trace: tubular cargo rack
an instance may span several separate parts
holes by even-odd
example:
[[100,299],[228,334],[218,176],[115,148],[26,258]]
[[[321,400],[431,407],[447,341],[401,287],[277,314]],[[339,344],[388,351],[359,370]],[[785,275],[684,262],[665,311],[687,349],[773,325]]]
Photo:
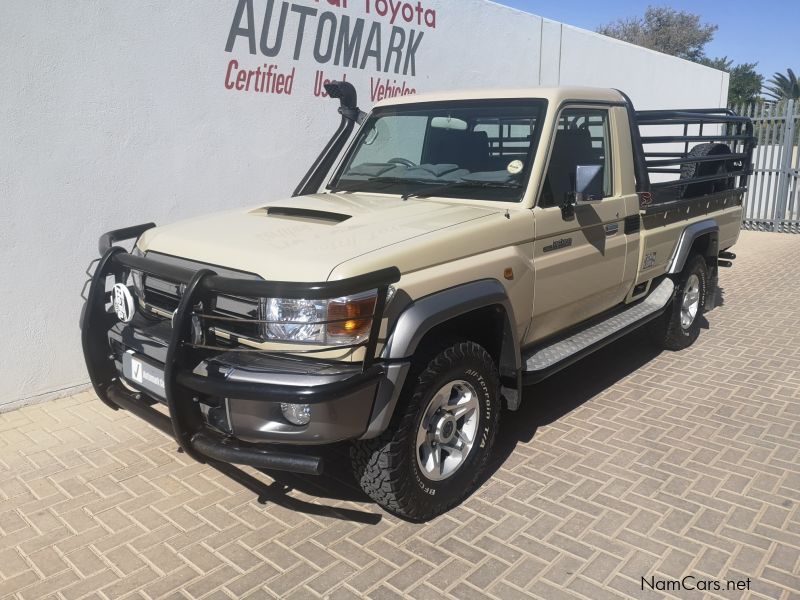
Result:
[[[712,192],[746,187],[748,177],[752,171],[752,156],[755,143],[752,120],[745,116],[739,116],[730,109],[713,108],[707,109],[657,110],[634,111],[637,127],[633,129],[641,141],[642,156],[637,165],[637,181],[640,192],[650,192],[649,202],[656,203],[681,199]],[[720,148],[718,153],[694,156],[690,154],[695,145],[703,143],[725,144],[728,149]],[[668,180],[651,181],[650,175],[675,175]],[[685,165],[695,165],[696,172],[690,176],[685,176]],[[659,126],[671,128],[662,134],[651,129]],[[682,133],[675,133],[678,128],[682,128]],[[646,135],[640,130],[646,126]]]

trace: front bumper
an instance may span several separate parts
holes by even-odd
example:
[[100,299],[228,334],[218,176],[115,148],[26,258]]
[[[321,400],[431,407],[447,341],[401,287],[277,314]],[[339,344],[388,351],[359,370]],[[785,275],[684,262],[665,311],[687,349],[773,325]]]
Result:
[[[384,366],[377,364],[365,371],[357,364],[340,364],[234,350],[230,350],[201,359],[191,372],[186,370],[177,375],[178,384],[196,393],[205,421],[212,415],[218,429],[243,441],[258,443],[316,444],[329,443],[360,437],[366,430],[378,388],[384,377]],[[127,388],[166,403],[165,391],[145,381],[135,381],[126,375],[123,366],[126,352],[160,372],[164,371],[172,328],[168,321],[152,321],[138,315],[130,324],[117,323],[108,331],[108,338],[116,369]],[[299,426],[289,423],[282,415],[280,404],[287,402],[301,402],[308,405],[310,420],[307,425]]]
[[[367,429],[381,382],[385,381],[386,367],[374,360],[377,338],[388,286],[400,278],[396,267],[346,280],[307,284],[259,281],[220,277],[210,270],[193,271],[132,255],[113,245],[116,240],[136,237],[152,225],[112,232],[100,239],[102,256],[93,276],[82,319],[82,343],[87,366],[95,392],[109,407],[126,409],[174,437],[185,452],[200,462],[212,461],[315,474],[322,472],[322,459],[291,450],[291,444],[323,444],[361,436]],[[192,343],[202,305],[209,306],[217,293],[257,297],[326,298],[358,293],[372,289],[378,292],[371,333],[364,343],[364,363],[337,363],[310,358]],[[153,321],[141,316],[124,325],[109,308],[107,282],[126,283],[131,270],[166,278],[186,286],[172,321]],[[156,393],[123,375],[122,362],[127,352],[163,371],[163,393]],[[294,426],[281,416],[280,403],[308,404],[311,418],[307,426]],[[218,413],[222,409],[224,417],[210,420],[209,406]],[[167,407],[167,415],[153,407],[159,399]]]

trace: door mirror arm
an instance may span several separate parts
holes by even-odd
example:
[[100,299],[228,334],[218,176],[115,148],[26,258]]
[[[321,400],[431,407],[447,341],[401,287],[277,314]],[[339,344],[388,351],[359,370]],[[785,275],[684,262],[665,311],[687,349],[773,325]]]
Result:
[[574,192],[569,192],[565,194],[564,199],[560,205],[563,220],[567,221],[572,220],[575,216],[575,207],[577,203],[577,194]]

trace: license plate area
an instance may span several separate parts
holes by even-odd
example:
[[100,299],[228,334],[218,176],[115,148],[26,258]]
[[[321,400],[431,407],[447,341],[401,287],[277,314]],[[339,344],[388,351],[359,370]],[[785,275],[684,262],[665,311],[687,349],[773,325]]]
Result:
[[131,350],[127,350],[122,356],[123,377],[131,384],[149,393],[161,401],[166,402],[164,382],[164,369],[161,367],[145,359]]

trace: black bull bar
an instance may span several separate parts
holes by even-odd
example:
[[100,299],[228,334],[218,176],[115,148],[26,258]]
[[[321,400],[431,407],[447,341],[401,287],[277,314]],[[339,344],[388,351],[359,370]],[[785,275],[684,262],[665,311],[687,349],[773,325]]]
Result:
[[[343,280],[308,283],[249,280],[218,276],[212,269],[192,270],[130,254],[124,248],[113,245],[119,241],[136,238],[155,225],[151,223],[110,232],[101,237],[99,246],[101,257],[93,274],[82,318],[82,344],[88,372],[96,395],[111,408],[128,410],[174,438],[184,452],[199,462],[220,468],[220,464],[230,463],[260,468],[315,474],[322,473],[322,458],[274,450],[273,445],[248,443],[206,427],[194,398],[198,393],[247,399],[261,399],[300,404],[323,402],[346,386],[349,390],[371,384],[383,374],[383,366],[376,361],[376,348],[389,285],[399,280],[400,272],[395,266]],[[377,294],[369,336],[359,346],[365,347],[361,372],[345,381],[307,387],[245,382],[227,382],[221,379],[200,376],[192,372],[199,361],[192,355],[192,317],[197,306],[220,294],[260,298],[281,298],[323,300],[356,294],[376,289]],[[185,286],[172,321],[172,334],[167,349],[164,367],[164,388],[168,415],[155,409],[142,394],[133,392],[121,384],[108,338],[109,330],[119,321],[113,310],[107,309],[111,296],[106,287],[108,278],[113,276],[116,283],[126,284],[131,271],[137,271]]]

